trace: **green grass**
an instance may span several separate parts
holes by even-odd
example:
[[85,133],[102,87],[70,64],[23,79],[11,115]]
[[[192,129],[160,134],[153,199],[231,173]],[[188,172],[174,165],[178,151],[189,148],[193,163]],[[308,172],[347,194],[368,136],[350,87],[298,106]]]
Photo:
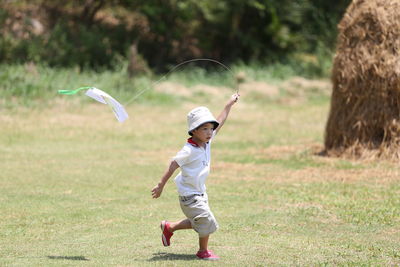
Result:
[[[177,102],[176,98],[166,94],[153,92],[154,82],[150,77],[143,76],[130,79],[127,75],[124,67],[116,71],[107,71],[97,72],[90,70],[51,68],[41,65],[0,65],[0,109],[11,109],[23,106],[31,108],[38,108],[51,105],[53,100],[58,97],[66,97],[58,95],[58,90],[71,90],[86,86],[92,86],[103,90],[110,94],[123,103],[130,101],[135,96],[144,90],[147,92],[135,101],[153,104],[173,104]],[[83,103],[87,103],[93,100],[85,98],[76,98],[72,101]],[[78,93],[83,95],[83,92]]]
[[[16,107],[0,110],[0,266],[205,266],[193,256],[197,249],[197,235],[192,231],[175,232],[171,247],[166,248],[161,245],[159,223],[162,219],[177,220],[182,218],[174,184],[170,180],[160,200],[151,199],[150,190],[158,182],[170,159],[184,143],[186,138],[186,114],[189,109],[200,104],[209,106],[215,114],[223,107],[220,99],[227,99],[231,92],[221,91],[221,98],[184,99],[151,91],[152,98],[126,106],[131,119],[120,125],[105,106],[88,101],[75,101],[79,96],[66,99],[61,97],[44,108]],[[324,127],[329,105],[328,99],[310,100],[291,105],[268,101],[251,101],[244,96],[232,111],[230,117],[213,144],[212,171],[207,183],[210,202],[221,228],[210,237],[210,246],[222,259],[217,263],[206,263],[215,266],[395,266],[400,264],[400,199],[399,166],[386,162],[369,163],[315,156],[313,146],[321,147]],[[74,87],[85,78],[77,74]]]
[[[94,71],[89,69],[71,68],[53,68],[43,65],[30,63],[13,65],[0,64],[0,109],[12,109],[21,106],[36,108],[51,105],[53,99],[58,97],[57,90],[71,90],[86,86],[92,86],[106,91],[123,103],[130,103],[133,99],[137,102],[148,104],[176,104],[184,98],[154,91],[154,87],[166,81],[191,88],[198,85],[205,85],[217,87],[236,88],[236,74],[243,73],[245,81],[260,81],[278,86],[291,77],[307,73],[307,67],[300,67],[305,64],[302,60],[293,58],[284,64],[280,63],[272,63],[263,65],[258,63],[247,65],[240,63],[228,66],[229,70],[216,63],[201,61],[185,64],[170,73],[158,75],[154,74],[129,78],[127,74],[127,62],[122,62],[113,70]],[[259,101],[263,102],[268,101],[258,92],[251,92],[249,96],[254,102]],[[309,94],[309,98],[316,102],[326,102],[326,95],[314,94]],[[197,91],[192,95],[207,102],[207,96],[201,91]],[[86,103],[92,100],[82,98],[78,102]],[[134,97],[144,91],[138,99]],[[281,89],[283,97],[287,92]],[[202,66],[209,68],[208,72]],[[309,88],[310,93],[314,88]],[[330,58],[324,58],[329,62]]]

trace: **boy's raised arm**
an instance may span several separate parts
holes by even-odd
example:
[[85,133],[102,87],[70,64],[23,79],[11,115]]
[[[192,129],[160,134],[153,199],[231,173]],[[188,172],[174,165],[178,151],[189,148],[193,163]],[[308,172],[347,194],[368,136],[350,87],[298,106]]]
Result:
[[216,131],[217,134],[218,132],[225,122],[229,114],[231,108],[239,99],[240,95],[236,93],[231,96],[231,97],[218,117],[217,118],[218,123],[219,121],[219,125],[215,131]]

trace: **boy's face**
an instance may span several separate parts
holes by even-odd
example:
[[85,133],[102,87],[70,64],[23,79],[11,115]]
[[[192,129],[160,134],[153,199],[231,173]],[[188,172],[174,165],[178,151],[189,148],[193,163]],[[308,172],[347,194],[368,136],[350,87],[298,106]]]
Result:
[[214,128],[214,124],[210,123],[207,123],[203,124],[194,130],[192,131],[193,137],[197,138],[198,139],[202,142],[206,143],[207,142],[211,139]]

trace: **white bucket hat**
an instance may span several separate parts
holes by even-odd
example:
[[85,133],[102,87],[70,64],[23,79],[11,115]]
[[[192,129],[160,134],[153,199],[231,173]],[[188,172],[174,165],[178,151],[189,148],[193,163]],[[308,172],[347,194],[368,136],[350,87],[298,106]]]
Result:
[[214,129],[218,128],[219,123],[215,118],[207,107],[197,107],[189,112],[187,116],[188,128],[188,134],[192,136],[191,132],[200,126],[205,123],[213,123],[214,125]]

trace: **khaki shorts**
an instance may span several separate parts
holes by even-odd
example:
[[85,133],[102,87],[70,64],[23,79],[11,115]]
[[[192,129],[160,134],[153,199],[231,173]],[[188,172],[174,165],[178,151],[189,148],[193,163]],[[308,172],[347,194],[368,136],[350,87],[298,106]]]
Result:
[[216,231],[219,227],[217,222],[214,216],[209,207],[208,202],[208,198],[206,194],[202,195],[194,195],[183,197],[179,197],[180,201],[180,205],[183,212],[190,221],[193,229],[199,234],[199,237],[204,237]]

